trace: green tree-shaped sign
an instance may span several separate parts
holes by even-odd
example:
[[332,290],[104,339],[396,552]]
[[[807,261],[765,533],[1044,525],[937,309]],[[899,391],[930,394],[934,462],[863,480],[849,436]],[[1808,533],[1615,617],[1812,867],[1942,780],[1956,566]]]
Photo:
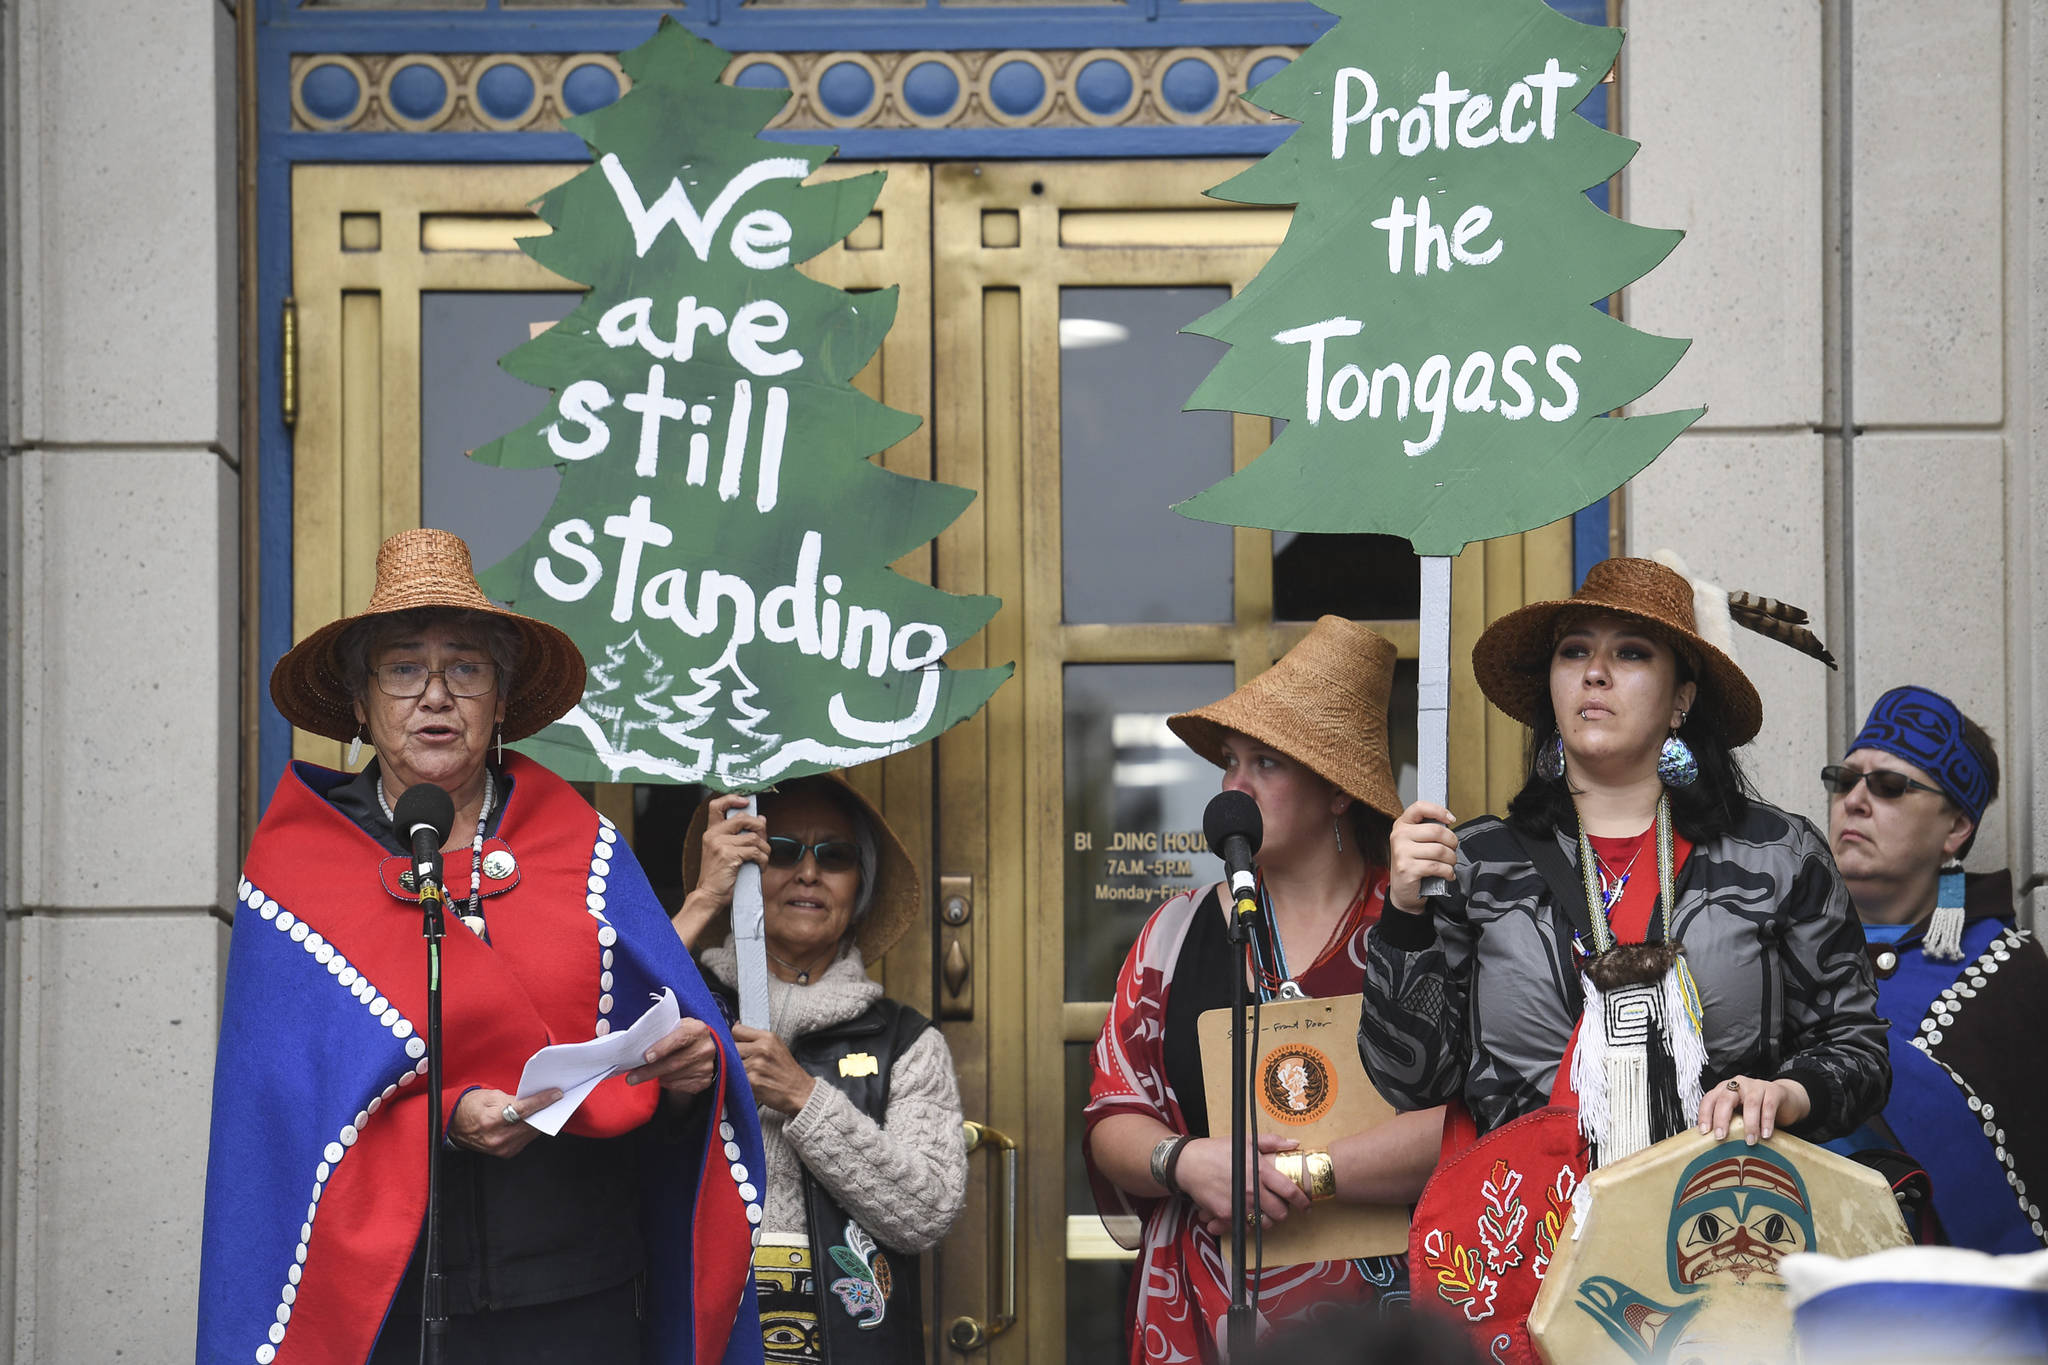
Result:
[[477,460],[506,467],[561,466],[559,496],[534,537],[482,577],[491,594],[570,633],[592,664],[583,703],[523,745],[571,779],[703,782],[730,792],[880,757],[921,743],[976,711],[1011,669],[947,670],[943,655],[986,625],[997,599],[956,596],[902,577],[888,565],[934,537],[972,501],[972,491],[891,473],[868,459],[914,431],[918,419],[861,394],[850,379],[875,353],[895,316],[896,290],[854,295],[807,278],[795,269],[861,224],[882,188],[881,173],[820,185],[802,184],[832,150],[766,142],[757,136],[790,94],[721,85],[727,55],[664,17],[652,39],[622,58],[633,88],[613,106],[566,121],[591,147],[596,161],[539,203],[553,234],[521,240],[534,260],[590,290],[573,314],[504,358],[506,371],[557,396],[537,420],[475,452]]
[[1468,541],[1519,532],[1559,519],[1604,496],[1650,463],[1703,409],[1619,418],[1605,415],[1645,393],[1674,367],[1689,343],[1636,332],[1592,306],[1661,262],[1683,234],[1634,226],[1601,212],[1581,192],[1616,173],[1637,147],[1572,113],[1615,61],[1622,32],[1579,24],[1536,0],[1320,0],[1341,22],[1249,98],[1302,124],[1281,148],[1211,193],[1238,203],[1297,206],[1284,243],[1243,293],[1189,328],[1231,346],[1188,405],[1285,417],[1289,425],[1252,465],[1178,506],[1194,519],[1299,531],[1403,535],[1422,556],[1454,556]]

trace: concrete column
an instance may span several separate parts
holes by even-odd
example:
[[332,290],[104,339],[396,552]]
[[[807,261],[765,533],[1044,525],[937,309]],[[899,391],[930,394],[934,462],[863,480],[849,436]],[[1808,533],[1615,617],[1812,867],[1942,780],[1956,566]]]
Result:
[[1807,607],[1844,666],[1837,678],[1761,638],[1737,645],[1765,700],[1766,726],[1748,760],[1764,796],[1821,821],[1826,811],[1814,770],[1843,748],[1875,696],[1912,680],[1945,690],[1994,734],[2004,763],[2003,794],[1969,861],[1978,869],[2011,865],[2022,885],[2036,874],[2048,845],[2048,813],[2036,814],[2035,776],[2048,756],[2040,700],[2048,683],[2048,555],[2035,528],[2048,523],[2048,481],[2038,477],[2048,365],[2040,320],[2048,315],[2048,123],[2031,94],[2048,62],[2038,5],[1874,0],[1819,7],[1796,0],[1739,0],[1719,6],[1627,5],[1622,130],[1645,145],[1625,175],[1623,209],[1634,222],[1688,229],[1688,241],[1626,295],[1626,320],[1655,333],[1696,337],[1691,353],[1637,411],[1707,403],[1708,417],[1628,489],[1626,542],[1632,554],[1668,545],[1723,585],[1761,590]]
[[[1644,145],[1624,174],[1622,209],[1637,224],[1685,229],[1687,237],[1669,259],[1625,292],[1624,320],[1650,333],[1694,338],[1691,349],[1666,380],[1631,409],[1646,412],[1706,404],[1704,419],[1628,487],[1625,518],[1627,553],[1676,549],[1692,572],[1727,587],[1764,593],[1809,609],[1820,637],[1829,639],[1822,427],[1824,394],[1822,37],[1819,7],[1790,0],[1733,0],[1715,5],[1631,5],[1622,68],[1622,132]],[[1736,658],[1762,694],[1766,725],[1744,758],[1762,796],[1788,809],[1824,820],[1816,772],[1827,759],[1827,672],[1813,660],[1737,628]]]
[[2007,357],[2030,346],[2025,307],[2007,307],[2007,205],[2030,217],[2032,198],[2021,175],[2008,176],[2006,8],[1989,2],[1932,8],[1907,0],[1858,0],[1842,47],[1851,71],[1848,373],[1856,438],[1840,496],[1850,518],[1842,565],[1854,637],[1846,721],[1853,728],[1883,689],[1905,682],[1923,682],[1948,694],[1990,732],[2012,778],[1971,853],[1973,868],[2005,867],[2011,852],[2012,791],[2026,791],[2035,755],[2013,726],[2007,651],[2028,648],[2029,624],[2012,619],[2007,585],[2017,567],[2005,533],[2013,467],[2034,457],[2011,418],[2014,408]]
[[140,6],[113,0],[25,0],[4,7],[5,145],[0,194],[5,203],[5,439],[0,511],[5,623],[4,711],[4,948],[0,948],[0,1156],[0,1318],[11,1323],[0,1361],[189,1361],[192,1349],[204,1162],[220,974],[239,849],[237,320],[233,14],[219,2]]

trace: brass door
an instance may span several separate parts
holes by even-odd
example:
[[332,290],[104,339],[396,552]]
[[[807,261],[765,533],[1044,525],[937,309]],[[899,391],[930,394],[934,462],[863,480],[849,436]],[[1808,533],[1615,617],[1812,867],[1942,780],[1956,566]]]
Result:
[[[1284,234],[1288,213],[1204,199],[1235,167],[1217,162],[942,164],[933,169],[936,475],[983,494],[938,544],[938,581],[948,589],[999,594],[1004,608],[956,663],[1018,662],[1018,673],[979,717],[938,741],[938,867],[953,898],[939,925],[940,1002],[969,1110],[1019,1144],[1014,1228],[995,1160],[977,1167],[968,1213],[948,1247],[940,1324],[968,1341],[1002,1304],[1006,1241],[1015,1257],[1019,1322],[976,1350],[999,1362],[1119,1359],[1129,1261],[1094,1218],[1078,1146],[1090,1048],[1105,1016],[1117,966],[1149,910],[1173,890],[1213,877],[1218,865],[1199,853],[1200,812],[1218,777],[1164,730],[1166,714],[1214,699],[1268,666],[1324,610],[1368,620],[1399,645],[1394,751],[1413,795],[1413,661],[1417,640],[1415,564],[1404,543],[1375,538],[1292,537],[1192,524],[1165,510],[1258,455],[1272,434],[1266,419],[1177,411],[1221,347],[1176,332],[1248,282]],[[1529,599],[1571,591],[1569,523],[1470,549],[1454,566],[1452,808],[1472,812],[1500,804],[1519,776],[1521,729],[1485,709],[1470,673],[1469,647],[1486,620]]]
[[[967,1117],[991,1131],[973,1162],[967,1214],[928,1266],[934,1360],[1106,1360],[1120,1350],[1123,1260],[1092,1215],[1075,1143],[1088,1059],[1116,963],[1153,902],[1210,871],[1185,838],[1216,778],[1160,732],[1165,712],[1212,699],[1271,663],[1322,609],[1370,619],[1401,646],[1412,716],[1413,562],[1399,543],[1348,544],[1198,525],[1163,510],[1256,455],[1271,434],[1263,419],[1177,412],[1216,349],[1176,330],[1245,284],[1284,234],[1286,214],[1203,199],[1233,167],[1217,162],[894,164],[875,214],[844,243],[803,268],[844,288],[901,287],[897,323],[860,384],[926,423],[882,458],[891,468],[975,488],[980,495],[955,525],[898,567],[954,590],[1000,594],[1004,609],[952,662],[1019,665],[984,713],[928,747],[857,774],[928,872],[934,932],[908,936],[878,969],[889,992],[938,1016],[957,1061]],[[294,638],[366,601],[378,542],[391,531],[432,523],[470,537],[484,565],[524,539],[552,495],[552,472],[489,470],[462,459],[462,451],[527,419],[546,398],[495,372],[495,358],[573,305],[575,290],[515,249],[518,234],[546,230],[526,208],[569,167],[483,166],[301,166],[294,171]],[[1470,676],[1469,645],[1485,621],[1526,600],[1570,591],[1570,529],[1566,524],[1469,549],[1454,568],[1452,806],[1461,813],[1500,805],[1519,761],[1520,729],[1484,708]],[[648,851],[680,836],[673,813],[630,787],[598,788],[598,803],[630,830],[658,885],[665,875]],[[341,745],[298,736],[296,755],[339,765]],[[1015,1141],[1015,1201],[1005,1197],[1003,1139]],[[1412,764],[1412,733],[1396,732],[1397,759]],[[1018,1308],[1016,1325],[996,1332],[1007,1298]]]

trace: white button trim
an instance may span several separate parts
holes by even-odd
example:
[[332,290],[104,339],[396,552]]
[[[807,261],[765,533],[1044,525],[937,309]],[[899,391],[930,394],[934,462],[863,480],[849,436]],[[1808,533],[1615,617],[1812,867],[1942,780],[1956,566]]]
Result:
[[1994,1107],[1981,1099],[1959,1073],[1938,1057],[1933,1057],[1933,1049],[1943,1041],[1943,1030],[1954,1028],[1963,1009],[1961,1001],[1975,998],[1978,990],[1990,986],[1986,973],[1996,972],[1998,962],[2008,958],[2012,950],[2024,945],[2032,936],[2026,931],[2011,928],[1993,940],[1979,960],[1966,966],[1954,985],[1944,991],[1931,1007],[1932,1016],[1924,1021],[1912,1043],[1939,1064],[1961,1092],[2005,1172],[2021,1216],[2029,1220],[2036,1237],[2045,1237],[2038,1208],[2027,1200],[2002,1128],[1995,1121]]
[[320,1200],[326,1185],[350,1148],[357,1143],[370,1120],[398,1090],[426,1072],[425,1044],[409,1020],[353,965],[333,945],[245,878],[240,885],[241,901],[303,949],[316,973],[345,991],[402,1044],[409,1064],[400,1076],[368,1101],[322,1150],[306,1213],[280,1295],[275,1321],[253,1355],[259,1365],[269,1365],[276,1357],[295,1304]]

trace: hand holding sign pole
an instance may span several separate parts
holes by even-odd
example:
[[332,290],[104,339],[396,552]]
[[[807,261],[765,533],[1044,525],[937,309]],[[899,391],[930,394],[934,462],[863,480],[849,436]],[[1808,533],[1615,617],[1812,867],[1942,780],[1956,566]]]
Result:
[[1285,242],[1243,292],[1190,327],[1231,347],[1187,405],[1284,417],[1288,425],[1258,460],[1176,508],[1194,519],[1305,532],[1375,532],[1404,536],[1422,558],[1419,749],[1422,798],[1442,805],[1447,791],[1450,561],[1469,541],[1517,533],[1561,519],[1606,496],[1659,455],[1704,409],[1616,417],[1671,370],[1689,343],[1629,329],[1594,306],[1658,264],[1682,235],[1634,226],[1602,212],[1583,195],[1625,165],[1637,144],[1599,129],[1572,112],[1616,61],[1622,32],[1579,24],[1536,0],[1326,0],[1340,23],[1248,98],[1302,125],[1276,152],[1211,192],[1232,202],[1296,207]]
[[[1011,668],[950,670],[943,658],[995,614],[996,598],[957,596],[897,574],[890,564],[931,540],[972,501],[972,491],[890,472],[869,459],[914,431],[919,420],[863,394],[851,379],[873,357],[894,319],[895,289],[852,295],[796,271],[865,220],[882,186],[881,173],[806,185],[832,150],[759,139],[790,93],[722,85],[727,55],[664,17],[651,40],[621,57],[633,86],[615,105],[564,121],[591,146],[596,161],[539,201],[551,234],[520,239],[529,256],[589,290],[573,314],[504,357],[507,372],[556,394],[539,418],[473,453],[483,463],[562,470],[556,501],[534,536],[481,579],[493,596],[569,632],[591,664],[580,705],[521,746],[571,780],[701,783],[726,792],[757,792],[781,780],[853,765],[913,748],[976,712]],[[750,907],[733,907],[756,996],[765,997],[757,870]]]
[[[739,867],[735,879],[731,916],[736,952],[738,1010],[740,1023],[763,1030],[772,1027],[769,994],[764,901],[760,866],[748,861]],[[747,804],[732,813],[753,816],[759,813],[758,799],[750,796]]]

